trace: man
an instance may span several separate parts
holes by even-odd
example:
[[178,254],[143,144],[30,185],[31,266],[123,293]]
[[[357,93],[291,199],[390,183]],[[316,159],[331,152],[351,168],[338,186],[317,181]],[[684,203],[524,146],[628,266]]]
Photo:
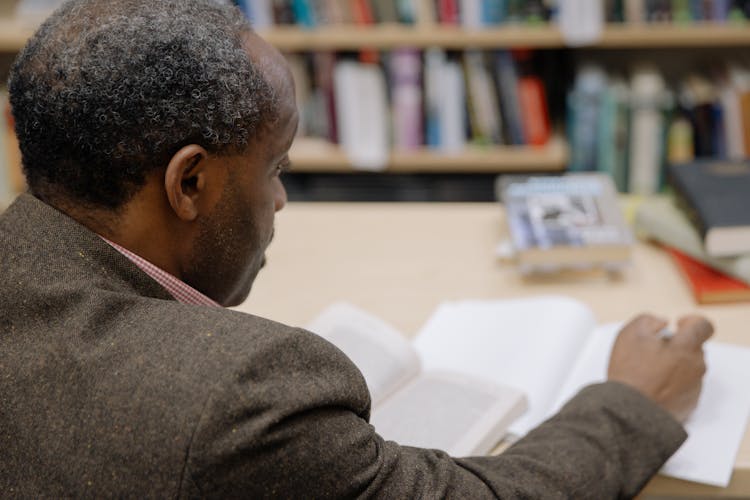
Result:
[[274,213],[285,205],[286,195],[280,180],[297,124],[293,85],[282,56],[250,31],[236,10],[209,0],[72,0],[55,13],[32,38],[11,69],[10,94],[31,194],[22,195],[0,218],[0,497],[204,497],[561,498],[613,498],[634,496],[686,437],[679,422],[696,404],[704,368],[701,345],[711,334],[711,325],[699,317],[683,318],[671,341],[658,337],[665,321],[641,315],[623,329],[612,353],[608,382],[586,388],[559,413],[498,457],[451,458],[441,451],[412,448],[384,441],[368,423],[370,398],[360,373],[340,351],[312,333],[217,307],[239,304],[247,295],[272,237]]

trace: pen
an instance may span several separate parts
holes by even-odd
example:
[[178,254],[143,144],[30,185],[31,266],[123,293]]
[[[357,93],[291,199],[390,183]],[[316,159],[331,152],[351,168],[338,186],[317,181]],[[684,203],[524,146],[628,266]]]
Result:
[[657,334],[658,338],[665,341],[669,340],[674,336],[674,332],[668,327],[663,327]]

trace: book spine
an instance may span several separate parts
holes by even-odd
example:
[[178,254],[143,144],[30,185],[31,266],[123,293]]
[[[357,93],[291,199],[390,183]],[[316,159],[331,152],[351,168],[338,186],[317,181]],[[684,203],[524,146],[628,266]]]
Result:
[[273,5],[273,15],[275,24],[280,25],[287,25],[294,24],[296,22],[293,9],[290,0],[273,0],[272,7]]
[[501,105],[501,112],[505,120],[507,127],[509,142],[514,145],[523,145],[527,143],[524,133],[524,128],[521,108],[518,93],[518,75],[513,58],[510,52],[506,50],[500,50],[496,53],[495,60],[497,91]]
[[566,103],[567,107],[568,125],[571,147],[571,156],[570,171],[595,171],[597,167],[597,146],[596,142],[598,133],[600,112],[602,97],[606,89],[607,79],[603,70],[597,66],[585,66],[579,70],[573,89],[568,94]]
[[473,30],[481,28],[483,24],[482,19],[482,6],[481,4],[482,0],[460,0],[459,6],[460,10],[460,16],[461,24],[464,28]]
[[630,167],[629,192],[646,195],[656,193],[660,187],[662,165],[663,137],[663,120],[661,107],[665,87],[662,77],[656,70],[647,69],[636,72],[633,77],[632,90],[632,122],[630,142]]
[[639,23],[644,22],[646,18],[645,11],[645,0],[625,0],[624,7],[624,17],[626,22],[631,23]]
[[425,113],[425,142],[427,146],[436,148],[441,145],[441,129],[440,125],[441,121],[440,113],[441,99],[441,85],[442,67],[444,63],[445,57],[444,53],[439,49],[435,48],[430,48],[425,52],[424,61],[424,73]]
[[292,0],[292,8],[297,24],[306,28],[312,28],[316,26],[316,22],[310,1],[311,0]]
[[422,87],[420,79],[421,60],[418,51],[409,49],[400,49],[391,54],[390,63],[392,84],[391,89],[394,146],[398,149],[407,150],[416,150],[422,143]]
[[477,51],[471,50],[464,53],[464,64],[466,73],[468,102],[474,139],[480,143],[500,143],[502,134],[498,103],[491,79],[484,63],[484,53]]
[[415,24],[416,20],[416,9],[414,3],[424,1],[422,0],[396,0],[396,9],[398,17],[399,22],[405,24]]
[[731,5],[731,0],[713,0],[712,5],[712,20],[722,23],[728,20],[729,13]]
[[719,97],[723,110],[723,126],[726,139],[726,154],[729,159],[741,159],[745,157],[744,136],[744,129],[742,119],[742,115],[738,93],[731,85],[727,84],[721,88]]
[[668,134],[668,159],[670,163],[685,163],[694,159],[694,153],[693,130],[689,120],[684,117],[680,116],[671,123]]
[[505,18],[507,5],[506,0],[481,0],[481,18],[483,26],[491,26],[503,23]]
[[441,66],[439,111],[440,121],[441,141],[440,146],[442,151],[450,154],[459,152],[464,149],[466,142],[467,109],[465,104],[467,95],[461,65],[455,61],[448,60]]
[[522,116],[522,121],[524,128],[524,135],[528,144],[540,146],[546,144],[550,138],[551,130],[550,121],[544,86],[540,78],[536,76],[525,76],[519,79],[518,93]]
[[458,0],[437,0],[438,9],[437,9],[439,21],[443,24],[456,25],[460,23],[459,7]]

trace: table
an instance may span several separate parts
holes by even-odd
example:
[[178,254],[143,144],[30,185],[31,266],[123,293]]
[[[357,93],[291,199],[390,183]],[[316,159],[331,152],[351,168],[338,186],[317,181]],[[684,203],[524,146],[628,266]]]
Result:
[[[697,306],[668,256],[655,246],[643,243],[635,244],[632,265],[618,277],[597,276],[571,277],[565,280],[526,280],[511,266],[495,257],[495,247],[507,235],[501,205],[488,203],[459,204],[414,203],[292,203],[277,215],[275,239],[267,253],[268,263],[257,279],[249,299],[237,309],[296,326],[303,326],[326,306],[337,300],[347,300],[388,321],[407,336],[413,336],[442,300],[470,298],[515,298],[546,294],[567,295],[588,304],[601,322],[621,321],[645,310],[670,317],[697,311],[709,317],[716,327],[715,339],[725,342],[750,345],[750,304]],[[696,497],[750,497],[750,433],[746,432],[737,459],[731,484],[726,490],[664,477],[655,477],[644,494]]]

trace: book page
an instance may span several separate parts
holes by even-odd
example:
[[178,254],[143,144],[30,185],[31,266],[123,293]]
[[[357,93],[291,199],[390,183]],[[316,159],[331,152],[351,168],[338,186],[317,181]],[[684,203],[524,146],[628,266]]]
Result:
[[[681,479],[725,487],[729,484],[735,460],[750,414],[750,392],[746,388],[746,381],[750,379],[750,348],[709,341],[704,346],[707,369],[698,406],[684,425],[690,437],[666,463],[660,473]],[[586,385],[605,380],[609,354],[621,324],[608,324],[596,329],[580,359],[560,393],[556,408],[560,407]]]
[[445,370],[468,374],[521,390],[528,398],[529,410],[509,428],[512,433],[522,435],[539,423],[549,412],[566,376],[595,325],[595,321],[591,311],[577,301],[562,297],[549,296],[528,299],[493,301],[467,301],[444,303],[431,317],[417,336],[415,344],[425,370]]
[[420,362],[412,346],[397,330],[378,318],[350,304],[339,302],[331,305],[308,325],[309,330],[321,336],[339,348],[350,358],[363,374],[371,394],[373,407],[420,371]]
[[525,408],[525,398],[521,392],[467,376],[445,372],[429,372],[421,375],[387,399],[373,411],[371,421],[378,433],[386,439],[395,441],[403,445],[444,450],[453,456],[481,455],[488,453],[503,436],[508,426]]

